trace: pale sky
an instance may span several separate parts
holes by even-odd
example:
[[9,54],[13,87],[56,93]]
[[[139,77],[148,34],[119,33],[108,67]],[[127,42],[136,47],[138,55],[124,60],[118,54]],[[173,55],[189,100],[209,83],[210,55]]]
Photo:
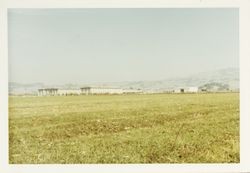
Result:
[[9,81],[25,83],[42,82],[46,84],[109,82],[149,80],[158,80],[187,75],[224,68],[239,66],[239,9],[167,9],[160,9],[13,9],[9,10],[8,17],[9,26],[8,30],[9,36]]

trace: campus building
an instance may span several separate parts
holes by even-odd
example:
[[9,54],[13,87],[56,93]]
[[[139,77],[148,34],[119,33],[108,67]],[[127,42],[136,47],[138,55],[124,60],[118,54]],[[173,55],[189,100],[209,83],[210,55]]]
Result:
[[82,94],[86,95],[93,94],[123,94],[123,89],[119,88],[105,87],[82,87],[81,89],[80,87],[81,93]]

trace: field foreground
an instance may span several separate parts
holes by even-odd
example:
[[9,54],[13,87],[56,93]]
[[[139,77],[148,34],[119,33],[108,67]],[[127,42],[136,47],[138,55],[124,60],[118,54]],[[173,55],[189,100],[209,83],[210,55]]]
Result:
[[9,97],[9,162],[12,163],[228,163],[230,162],[239,163],[239,93],[218,93],[216,94],[164,94],[142,95],[113,95],[91,96],[65,96],[43,97]]

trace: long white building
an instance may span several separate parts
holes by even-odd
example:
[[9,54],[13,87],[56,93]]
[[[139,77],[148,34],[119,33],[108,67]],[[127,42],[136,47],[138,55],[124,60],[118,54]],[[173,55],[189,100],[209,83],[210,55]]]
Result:
[[138,93],[142,93],[142,90],[130,89],[126,89],[110,87],[83,87],[79,89],[67,89],[49,88],[39,89],[38,91],[38,95],[41,96],[53,96],[57,95],[61,96],[74,95],[85,95],[102,94],[121,94]]
[[38,89],[38,96],[47,96],[48,95],[53,96],[58,94],[58,88],[46,88],[42,89]]
[[198,91],[198,87],[181,87],[174,89],[174,93],[197,93]]
[[197,93],[199,89],[197,88],[199,87],[189,87],[187,91],[188,92],[193,93]]
[[105,87],[82,87],[81,89],[80,87],[81,93],[82,94],[86,95],[93,94],[123,94],[123,89],[119,88]]
[[81,90],[79,89],[66,89],[50,88],[45,88],[43,89],[38,89],[38,96],[49,96],[62,95],[60,96],[67,95],[79,95],[81,94]]
[[59,89],[57,93],[57,95],[62,95],[60,96],[67,95],[80,95],[81,94],[81,90],[79,89]]
[[123,93],[128,94],[138,93],[142,93],[143,91],[140,89],[123,89]]

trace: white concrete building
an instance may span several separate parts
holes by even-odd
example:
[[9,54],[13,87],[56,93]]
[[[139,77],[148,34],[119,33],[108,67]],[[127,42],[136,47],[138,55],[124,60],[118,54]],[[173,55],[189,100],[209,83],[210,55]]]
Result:
[[38,92],[38,96],[57,96],[55,95],[62,96],[75,95],[79,95],[100,94],[128,94],[137,93],[141,93],[144,91],[137,89],[126,89],[110,87],[83,87],[79,89],[67,89],[49,88],[39,89]]
[[82,94],[88,95],[91,94],[123,94],[123,89],[119,88],[105,87],[82,87],[81,89],[80,87],[81,93]]
[[175,90],[174,88],[174,93],[184,93],[185,92],[185,88],[176,88]]
[[198,91],[198,87],[182,87],[174,89],[174,93],[197,93]]
[[140,89],[123,89],[123,93],[126,94],[138,93],[142,93],[143,91]]
[[60,96],[67,95],[79,95],[81,94],[81,90],[79,89],[66,89],[50,88],[45,88],[43,89],[38,89],[38,96],[51,96],[62,95]]
[[79,89],[59,89],[57,93],[57,94],[62,96],[65,95],[80,95],[81,94],[81,90]]
[[199,87],[189,87],[187,90],[187,92],[192,93],[197,93],[199,89],[197,88]]
[[43,89],[38,89],[38,96],[52,96],[57,95],[58,91],[58,88],[45,88]]

